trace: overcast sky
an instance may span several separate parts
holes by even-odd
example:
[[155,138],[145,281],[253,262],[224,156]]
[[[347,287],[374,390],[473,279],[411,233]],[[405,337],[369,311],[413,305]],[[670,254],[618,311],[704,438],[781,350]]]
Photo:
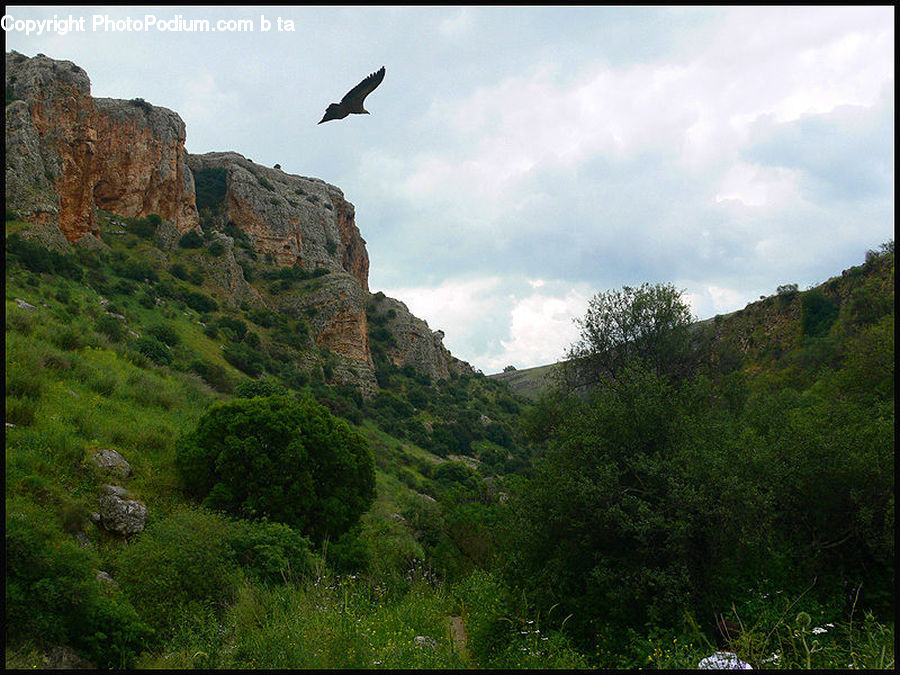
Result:
[[[736,310],[789,282],[805,289],[862,262],[867,251],[894,237],[894,8],[890,7],[295,7],[7,7],[6,49],[74,61],[89,73],[93,96],[144,100],[179,112],[187,126],[187,149],[193,153],[234,150],[256,162],[333,183],[351,200],[370,255],[370,287],[402,300],[434,330],[442,329],[450,352],[488,373],[556,362],[578,335],[573,319],[582,315],[596,292],[667,281],[683,291],[698,319]],[[365,103],[370,113],[317,125],[327,105],[384,64],[387,77]],[[24,19],[84,18],[84,30],[65,33],[60,22],[42,34],[26,35]],[[231,21],[216,32],[189,31],[190,20]],[[240,19],[253,31],[235,30]],[[135,26],[149,17],[155,27]]]

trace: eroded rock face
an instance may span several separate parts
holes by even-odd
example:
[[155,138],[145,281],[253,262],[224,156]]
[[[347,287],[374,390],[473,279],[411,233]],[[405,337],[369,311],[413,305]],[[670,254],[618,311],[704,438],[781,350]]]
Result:
[[32,222],[58,226],[68,241],[74,242],[87,235],[97,235],[96,206],[125,217],[141,217],[155,212],[182,231],[198,226],[192,178],[186,162],[184,123],[176,113],[142,102],[91,98],[88,74],[72,62],[54,60],[40,54],[32,59],[12,51],[6,55],[6,90],[16,99],[6,110],[6,205]]
[[[185,125],[176,113],[139,100],[92,99],[88,74],[72,62],[7,53],[7,93],[15,99],[6,109],[6,205],[28,221],[46,225],[28,236],[41,236],[52,231],[61,244],[97,242],[97,208],[125,217],[140,217],[155,213],[165,219],[155,234],[161,249],[172,249],[184,232],[201,226],[196,194],[202,193],[203,228],[214,231],[223,252],[215,257],[198,252],[193,260],[223,293],[212,293],[220,304],[230,307],[267,307],[302,317],[310,327],[312,346],[331,353],[326,380],[356,385],[369,394],[377,390],[369,341],[367,315],[369,261],[365,243],[355,222],[355,209],[338,188],[319,179],[287,174],[279,168],[263,167],[232,151],[190,155],[185,150]],[[408,365],[436,379],[473,370],[450,355],[442,343],[443,334],[410,314],[404,304],[393,300],[397,318],[387,326],[397,341],[389,357],[399,366]],[[242,265],[258,261],[307,271],[326,270],[330,273],[299,285],[303,288],[268,295],[259,283],[249,284]],[[235,249],[234,241],[223,232],[233,227],[248,240],[251,251]],[[316,354],[309,354],[309,369],[327,364]]]
[[362,290],[354,277],[344,271],[335,271],[320,277],[296,284],[294,289],[280,293],[273,299],[279,312],[292,316],[302,316],[309,327],[314,346],[331,352],[341,357],[335,368],[335,382],[342,384],[352,384],[361,388],[364,393],[374,393],[377,389],[369,343],[366,310],[367,293]]
[[370,294],[372,310],[376,314],[387,318],[385,326],[393,336],[396,344],[387,349],[387,355],[397,367],[409,365],[420,373],[425,374],[436,380],[449,378],[451,374],[471,374],[475,372],[470,365],[453,357],[443,344],[444,331],[432,331],[426,322],[411,314],[403,302],[386,296],[382,293]]
[[277,169],[260,166],[234,152],[218,152],[201,155],[190,155],[188,159],[192,172],[199,175],[206,171],[220,170],[226,173],[226,186],[222,227],[232,223],[248,237],[256,254],[282,266],[299,266],[308,271],[323,267],[332,270],[342,270],[354,277],[361,288],[367,291],[369,262],[365,244],[356,225],[353,205],[346,201],[341,190],[319,179],[296,176]]

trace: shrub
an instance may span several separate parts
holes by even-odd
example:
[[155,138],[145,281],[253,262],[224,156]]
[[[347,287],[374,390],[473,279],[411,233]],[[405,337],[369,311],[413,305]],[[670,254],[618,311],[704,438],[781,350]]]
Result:
[[203,313],[216,311],[218,308],[218,304],[211,297],[199,292],[189,292],[182,298],[186,305],[195,311]]
[[119,581],[142,617],[158,630],[171,629],[177,617],[221,608],[232,598],[237,584],[237,567],[228,539],[228,520],[222,516],[197,509],[188,509],[151,524],[122,551],[119,563]]
[[73,645],[99,666],[105,668],[130,668],[150,630],[140,620],[131,605],[121,596],[105,597],[95,576],[98,562],[95,556],[64,534],[55,519],[26,501],[14,498],[7,504],[5,525],[6,581],[5,591],[7,630],[6,637],[16,640],[32,640],[45,644]]
[[146,336],[137,339],[132,343],[135,350],[158,365],[168,365],[172,363],[173,355],[170,349],[163,343],[154,337],[150,336]]
[[175,277],[181,280],[188,280],[188,273],[184,266],[180,263],[176,263],[169,267],[170,274]]
[[286,395],[288,392],[286,388],[275,380],[268,378],[263,379],[244,381],[235,388],[235,396],[239,398],[249,398]]
[[285,524],[317,540],[338,536],[355,524],[374,499],[374,459],[364,438],[309,397],[296,401],[284,396],[238,399],[214,405],[201,418],[195,431],[181,438],[176,447],[176,463],[189,491],[210,507],[222,509],[244,518],[268,518]]
[[175,329],[166,324],[158,324],[148,328],[146,332],[149,335],[155,338],[159,341],[171,347],[180,343],[180,337]]
[[118,319],[109,315],[102,315],[96,321],[96,329],[101,333],[114,342],[118,342],[124,337],[125,331],[123,323]]
[[264,582],[276,583],[300,579],[312,569],[312,557],[310,541],[286,525],[274,522],[237,520],[230,526],[229,543],[236,557],[236,561],[251,575]]
[[801,294],[801,311],[803,334],[808,337],[823,337],[827,334],[838,315],[838,308],[834,301],[818,289],[813,289]]
[[253,378],[259,375],[265,370],[267,362],[266,356],[261,352],[241,343],[228,343],[223,353],[224,358],[232,365]]
[[182,248],[187,248],[191,249],[202,248],[203,244],[203,239],[201,235],[193,229],[183,234],[179,240],[179,246]]
[[125,228],[127,231],[144,239],[152,239],[154,236],[158,227],[162,223],[162,218],[157,214],[151,214],[143,218],[132,218],[126,219]]
[[189,369],[198,374],[210,385],[218,391],[225,393],[230,393],[233,389],[233,385],[224,368],[220,365],[211,363],[201,359],[195,359],[189,365]]

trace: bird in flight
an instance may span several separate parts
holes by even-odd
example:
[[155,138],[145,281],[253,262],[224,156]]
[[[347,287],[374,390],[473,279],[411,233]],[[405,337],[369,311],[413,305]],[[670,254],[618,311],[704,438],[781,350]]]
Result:
[[352,113],[357,114],[370,114],[363,106],[364,100],[383,80],[385,73],[385,66],[381,68],[364,79],[344,96],[339,103],[333,103],[328,106],[322,119],[318,124],[336,119],[342,119]]

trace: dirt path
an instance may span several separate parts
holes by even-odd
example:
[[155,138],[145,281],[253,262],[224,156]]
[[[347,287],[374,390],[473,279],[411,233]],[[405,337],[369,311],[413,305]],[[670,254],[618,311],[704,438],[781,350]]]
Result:
[[465,626],[461,617],[457,616],[449,616],[450,633],[453,645],[454,651],[460,655],[464,659],[468,657],[466,645],[467,639]]

